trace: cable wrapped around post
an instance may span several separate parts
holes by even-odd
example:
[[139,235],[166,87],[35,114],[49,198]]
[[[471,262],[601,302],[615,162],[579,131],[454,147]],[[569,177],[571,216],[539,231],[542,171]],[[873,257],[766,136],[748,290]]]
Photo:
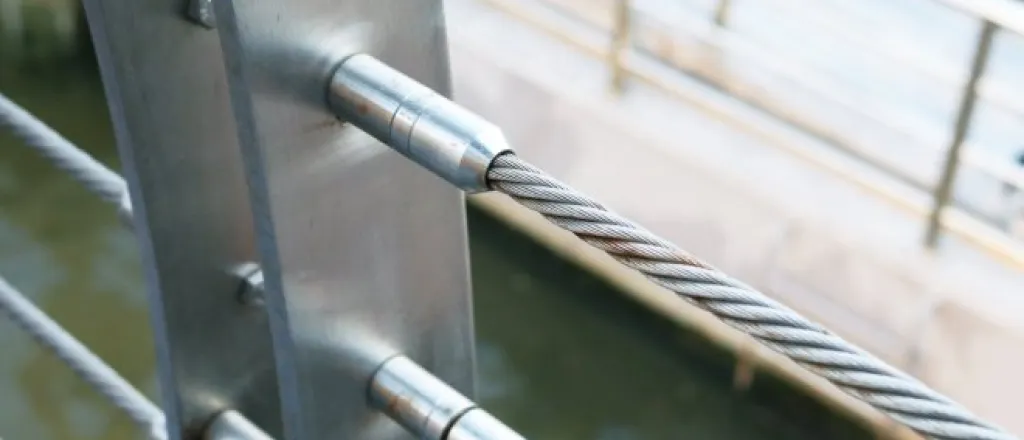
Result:
[[91,385],[117,407],[126,413],[134,422],[145,430],[150,440],[166,440],[164,416],[161,410],[99,358],[29,301],[0,276],[0,310],[7,314],[15,323],[40,343],[51,350],[80,377]]
[[919,382],[806,319],[754,289],[728,276],[628,220],[611,212],[599,203],[562,183],[512,153],[506,153],[495,158],[486,174],[490,188],[505,194],[591,245],[607,253],[622,264],[638,271],[652,281],[712,314],[721,320],[828,380],[850,395],[862,400],[924,436],[937,439],[1007,440],[1015,437],[981,420],[965,409]]

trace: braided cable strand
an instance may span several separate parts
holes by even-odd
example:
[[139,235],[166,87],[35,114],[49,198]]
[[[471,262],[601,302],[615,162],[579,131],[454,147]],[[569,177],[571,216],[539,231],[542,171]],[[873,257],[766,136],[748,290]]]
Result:
[[507,153],[494,158],[487,175],[489,187],[509,196],[522,205],[542,215],[549,221],[608,254],[624,265],[638,271],[657,284],[668,289],[772,349],[790,358],[808,370],[825,378],[847,393],[875,407],[899,422],[929,438],[955,440],[1006,440],[1016,438],[982,421],[965,409],[914,379],[861,350],[752,288],[726,275],[641,227],[611,212],[599,203],[560,182],[513,154]]
[[[29,301],[0,276],[0,309],[9,316],[11,320],[41,344],[47,347],[79,376],[112,402],[146,432],[149,439],[162,440],[167,438],[164,416],[161,410],[94,354]],[[131,210],[125,180],[81,150],[23,109],[0,94],[0,125],[11,129],[12,133],[50,160],[59,168],[67,172],[88,189],[106,201],[117,205],[119,213],[126,224],[130,224]]]
[[126,192],[126,184],[120,176],[100,163],[25,110],[0,93],[0,126],[8,127],[14,135],[49,159],[59,168],[65,171],[89,190],[108,202],[120,205]]
[[9,316],[11,320],[41,344],[47,347],[80,377],[87,382],[127,415],[147,433],[149,440],[167,440],[164,416],[161,410],[94,354],[29,301],[4,279],[0,276],[0,309]]

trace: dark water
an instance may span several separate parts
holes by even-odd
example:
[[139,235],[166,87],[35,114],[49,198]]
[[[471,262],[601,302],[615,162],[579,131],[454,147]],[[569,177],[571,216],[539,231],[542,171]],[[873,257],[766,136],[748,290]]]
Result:
[[[606,285],[475,210],[469,210],[482,404],[528,437],[540,439],[867,439],[870,435],[784,383],[766,375],[757,375],[748,391],[733,390],[731,356],[697,336],[641,309]],[[0,272],[127,378],[152,396],[156,392],[153,350],[135,244],[131,234],[118,226],[114,212],[12,138],[0,133]],[[139,437],[131,424],[58,361],[0,317],[0,437],[7,439],[126,439]],[[29,109],[86,150],[117,169],[108,116],[94,66],[88,58],[47,65],[0,63],[0,91]]]

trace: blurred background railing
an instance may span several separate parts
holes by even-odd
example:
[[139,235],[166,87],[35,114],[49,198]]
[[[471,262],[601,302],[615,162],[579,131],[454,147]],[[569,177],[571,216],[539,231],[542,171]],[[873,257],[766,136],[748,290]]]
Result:
[[[940,228],[965,237],[1001,258],[1024,265],[1024,252],[1010,230],[1019,215],[1010,200],[1024,185],[1024,173],[1016,158],[1023,150],[1024,91],[1012,80],[1024,74],[1024,18],[1021,7],[1009,1],[988,0],[981,2],[918,0],[845,2],[833,0],[809,3],[796,0],[524,0],[487,0],[492,3],[607,59],[613,90],[622,91],[630,78],[678,92],[644,64],[629,62],[642,57],[699,80],[820,139],[848,157],[884,172],[909,190],[899,192],[848,173],[805,151],[801,154],[923,218],[924,243],[934,247]],[[566,18],[556,23],[531,14],[525,5],[545,7]],[[609,45],[599,48],[580,35],[589,32],[607,35]]]

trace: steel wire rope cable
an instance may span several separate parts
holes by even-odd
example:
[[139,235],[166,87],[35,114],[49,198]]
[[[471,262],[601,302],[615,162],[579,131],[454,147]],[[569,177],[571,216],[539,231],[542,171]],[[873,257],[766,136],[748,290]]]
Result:
[[564,184],[512,153],[504,153],[493,160],[486,175],[489,187],[510,197],[523,206],[540,214],[553,224],[572,233],[587,243],[605,252],[622,264],[638,271],[655,283],[668,289],[772,349],[790,358],[808,370],[825,378],[844,391],[880,410],[897,421],[930,438],[964,440],[968,439],[1005,440],[1015,437],[983,421],[962,407],[911,377],[858,348],[741,282],[734,279],[630,221],[610,211],[599,203]]
[[[40,343],[49,348],[80,377],[94,387],[146,431],[149,438],[156,440],[167,439],[164,416],[161,410],[83,345],[24,297],[20,292],[0,277],[0,308],[20,327]],[[16,104],[0,93],[0,125],[10,128],[17,137],[52,161],[57,167],[65,171],[104,200],[117,205],[122,216],[130,218],[131,208],[128,202],[126,183],[118,174],[107,168]]]
[[134,422],[145,430],[150,439],[163,440],[167,438],[163,413],[160,409],[81,343],[34,305],[4,279],[0,276],[0,308],[10,317],[12,321],[29,334],[38,342],[48,348],[80,377],[87,382],[131,418]]
[[0,94],[0,125],[9,128],[14,135],[49,159],[59,168],[65,171],[89,190],[108,202],[116,204],[125,203],[126,183],[120,176],[90,156],[24,109]]

